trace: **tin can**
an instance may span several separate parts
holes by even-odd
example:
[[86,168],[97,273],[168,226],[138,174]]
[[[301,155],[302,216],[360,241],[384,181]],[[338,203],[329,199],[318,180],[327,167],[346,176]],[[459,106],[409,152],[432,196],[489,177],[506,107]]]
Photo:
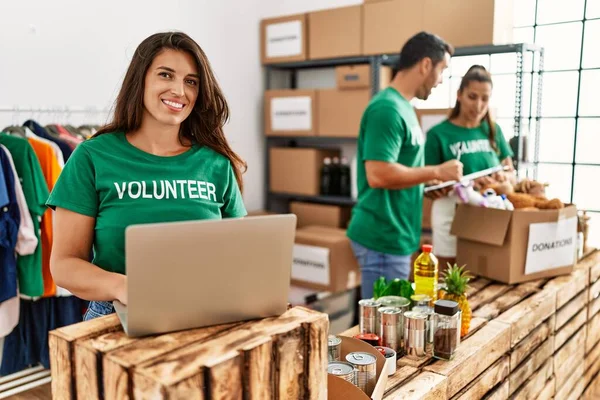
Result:
[[377,311],[379,312],[380,326],[380,333],[381,345],[392,349],[397,352],[402,348],[402,325],[403,314],[401,309],[393,307],[382,307]]
[[329,362],[327,370],[328,374],[334,375],[343,379],[355,385],[356,385],[355,376],[355,369],[353,365],[347,362],[337,361]]
[[[393,375],[396,371],[396,364],[397,354],[393,349],[386,347],[378,346],[374,347],[381,352],[384,356],[386,359],[386,363],[388,376],[389,376]],[[389,363],[388,361],[389,359],[393,360]]]
[[379,336],[375,334],[368,333],[366,334],[359,334],[354,336],[353,338],[359,340],[361,340],[371,345],[372,346],[377,346],[381,345]]
[[328,358],[329,362],[336,361],[340,361],[341,351],[341,343],[342,343],[341,339],[333,335],[329,335],[328,338]]
[[410,300],[400,296],[384,296],[377,299],[380,303],[382,307],[394,307],[402,309],[404,311],[408,311],[411,303]]
[[355,369],[355,376],[356,386],[360,388],[365,393],[368,395],[372,394],[376,383],[376,357],[370,353],[362,352],[354,352],[348,354],[346,357],[346,361],[353,365]]
[[427,339],[428,315],[423,313],[412,311],[404,313],[404,337],[405,347],[404,345],[405,356],[414,360],[419,360],[427,355]]
[[368,333],[377,334],[379,324],[377,311],[381,305],[379,301],[372,299],[363,299],[359,301],[359,325],[360,333]]

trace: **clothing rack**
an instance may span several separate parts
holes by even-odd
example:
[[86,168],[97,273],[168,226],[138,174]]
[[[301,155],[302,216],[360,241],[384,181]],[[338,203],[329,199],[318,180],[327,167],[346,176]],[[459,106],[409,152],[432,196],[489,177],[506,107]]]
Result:
[[106,113],[110,112],[110,109],[99,109],[93,106],[83,107],[58,106],[46,107],[38,107],[0,106],[0,112],[14,112],[21,113],[19,112],[40,113]]

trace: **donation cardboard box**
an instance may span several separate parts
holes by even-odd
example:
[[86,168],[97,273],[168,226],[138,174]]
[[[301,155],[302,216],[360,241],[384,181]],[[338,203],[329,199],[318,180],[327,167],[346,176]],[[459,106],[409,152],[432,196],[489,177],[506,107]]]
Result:
[[[336,87],[341,90],[366,89],[372,89],[371,80],[371,69],[370,65],[363,65],[360,64],[356,65],[339,66],[335,68],[336,76]],[[392,77],[392,68],[385,66],[380,67],[379,86],[380,90],[385,88],[390,84]]]
[[353,56],[361,55],[362,51],[362,5],[330,9],[309,13],[308,16],[309,47],[308,58],[312,60],[329,58]]
[[273,147],[269,149],[270,153],[269,175],[271,191],[304,195],[315,196],[320,195],[320,173],[324,158],[329,157],[339,157],[340,152],[336,150],[327,150],[307,148],[293,148]]
[[477,275],[505,283],[511,284],[571,273],[576,260],[577,226],[577,211],[575,206],[571,205],[559,210],[545,210],[533,211],[519,210],[511,211],[478,207],[461,204],[457,208],[451,231],[458,238],[457,253],[457,265],[466,264],[468,270]]
[[364,4],[363,45],[365,55],[390,54],[398,54],[403,46],[409,38],[422,30],[423,24],[423,15],[424,9],[422,1],[408,0],[389,0],[385,1],[369,2]]
[[423,30],[436,34],[456,48],[469,46],[512,43],[513,22],[513,10],[511,1],[501,0],[424,0],[420,3],[424,6],[423,15]]
[[346,237],[345,230],[341,229],[313,226],[297,229],[293,254],[291,281],[293,285],[323,291],[338,292],[357,287],[360,283],[360,276],[359,267],[351,247],[349,239]]
[[382,400],[384,395],[388,380],[388,374],[384,372],[389,370],[387,363],[397,362],[395,359],[387,359],[372,346],[360,340],[343,336],[337,336],[341,339],[340,360],[345,361],[348,354],[354,352],[365,352],[371,354],[376,357],[376,383],[374,389],[369,393],[365,393],[355,385],[339,377],[328,374],[328,400],[337,400],[341,399],[348,400]]
[[265,91],[264,100],[265,134],[268,136],[314,136],[317,128],[317,92],[314,90],[304,90],[271,90]]
[[335,228],[346,228],[348,222],[350,217],[351,209],[348,207],[312,203],[298,202],[290,202],[290,212],[297,216],[297,227],[300,228],[307,226],[316,225]]
[[299,14],[283,17],[266,19],[262,20],[260,25],[261,35],[261,59],[263,64],[271,64],[275,63],[305,61],[308,55],[307,14]]
[[333,89],[324,89],[318,91],[318,113],[319,117],[318,121],[317,136],[330,137],[358,137],[361,119],[364,111],[368,105],[371,98],[371,93],[370,89],[345,90]]

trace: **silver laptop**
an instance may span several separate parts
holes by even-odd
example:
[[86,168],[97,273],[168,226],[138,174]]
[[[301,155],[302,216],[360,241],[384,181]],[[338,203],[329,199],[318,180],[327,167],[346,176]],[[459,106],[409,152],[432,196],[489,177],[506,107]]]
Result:
[[128,306],[117,301],[113,303],[125,331],[130,336],[136,337],[220,324],[275,316],[284,313],[287,307],[296,223],[296,215],[285,214],[218,220],[210,220],[134,225],[126,228],[126,264],[128,280]]

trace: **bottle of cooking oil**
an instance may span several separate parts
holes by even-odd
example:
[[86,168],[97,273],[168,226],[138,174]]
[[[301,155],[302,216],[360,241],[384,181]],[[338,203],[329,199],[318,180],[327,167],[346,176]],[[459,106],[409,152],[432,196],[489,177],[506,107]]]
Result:
[[434,254],[432,253],[433,247],[432,245],[422,245],[422,252],[416,259],[414,263],[415,294],[423,294],[429,296],[433,304],[437,299],[438,267],[438,261]]

